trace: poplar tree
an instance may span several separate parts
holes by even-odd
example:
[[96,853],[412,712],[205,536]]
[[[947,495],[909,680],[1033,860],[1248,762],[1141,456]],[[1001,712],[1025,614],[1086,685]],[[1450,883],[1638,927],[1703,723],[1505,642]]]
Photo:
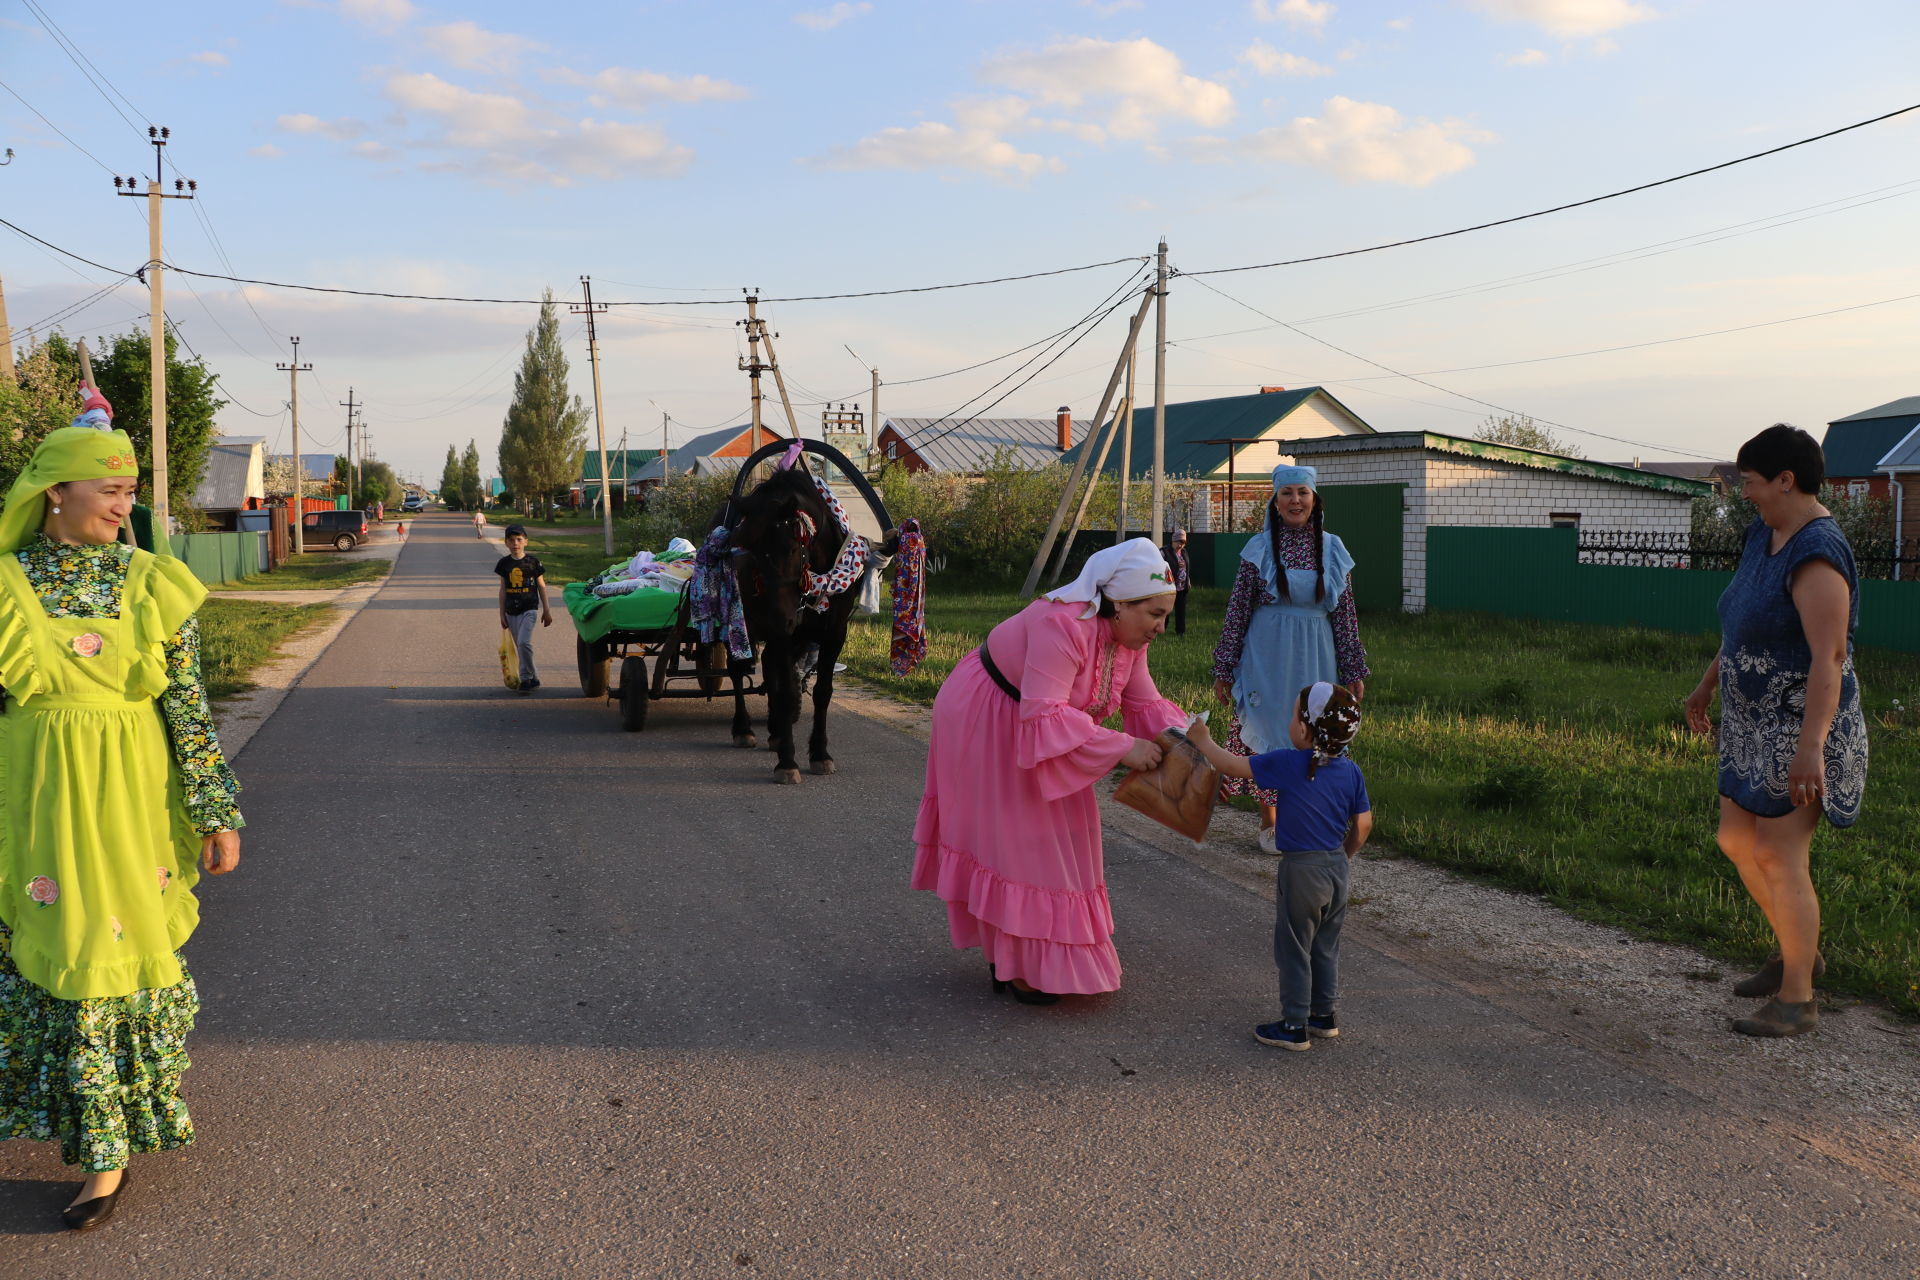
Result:
[[465,503],[461,465],[454,446],[450,442],[439,486],[440,500],[451,509],[465,509]]
[[484,506],[486,496],[483,492],[479,452],[476,444],[471,438],[459,465],[459,489],[464,507],[470,510],[478,510]]
[[503,477],[515,494],[546,502],[578,478],[586,446],[588,411],[578,396],[567,395],[568,363],[560,342],[555,302],[550,289],[545,291],[538,321],[528,335],[526,352],[515,378],[514,396],[505,417],[498,452]]

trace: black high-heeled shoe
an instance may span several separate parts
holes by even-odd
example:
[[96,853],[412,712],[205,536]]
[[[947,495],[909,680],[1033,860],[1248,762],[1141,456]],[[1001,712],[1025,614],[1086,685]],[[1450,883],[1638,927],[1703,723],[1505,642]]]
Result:
[[989,968],[992,989],[995,994],[1003,994],[1011,992],[1020,1003],[1035,1006],[1045,1006],[1057,1003],[1061,997],[1057,994],[1021,988],[1010,981],[998,979],[994,966],[990,963]]
[[66,1227],[78,1231],[90,1230],[102,1225],[112,1217],[119,1197],[126,1189],[130,1181],[130,1171],[123,1170],[121,1178],[113,1191],[103,1196],[93,1198],[70,1206],[62,1211],[62,1220]]
[[998,979],[994,965],[990,962],[988,966],[992,991],[997,995],[1006,993],[1012,987],[1009,982]]

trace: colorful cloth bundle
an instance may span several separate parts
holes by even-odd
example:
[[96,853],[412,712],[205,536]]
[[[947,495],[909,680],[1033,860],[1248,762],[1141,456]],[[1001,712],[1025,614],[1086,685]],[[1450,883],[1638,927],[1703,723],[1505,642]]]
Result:
[[724,639],[731,656],[738,660],[751,660],[752,652],[731,560],[731,551],[728,545],[730,531],[722,525],[711,532],[696,554],[694,575],[691,581],[690,616],[699,633],[702,644],[712,644]]
[[845,510],[824,480],[809,473],[844,536],[844,543],[833,567],[824,575],[817,575],[803,568],[802,593],[806,607],[819,612],[825,612],[831,597],[850,589],[858,580],[872,557],[871,545],[866,538],[853,532]]
[[911,673],[925,656],[927,649],[925,614],[924,578],[926,549],[919,522],[909,518],[899,529],[897,557],[898,568],[893,591],[893,630],[889,665],[894,675],[903,677]]

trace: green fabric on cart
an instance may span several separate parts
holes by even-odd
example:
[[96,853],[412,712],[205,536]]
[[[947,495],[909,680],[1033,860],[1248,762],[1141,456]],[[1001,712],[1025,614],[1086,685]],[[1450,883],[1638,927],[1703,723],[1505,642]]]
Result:
[[640,631],[663,630],[672,626],[683,596],[679,590],[641,589],[621,595],[606,597],[594,596],[583,582],[572,582],[563,587],[563,599],[580,637],[590,643],[600,640],[612,631]]

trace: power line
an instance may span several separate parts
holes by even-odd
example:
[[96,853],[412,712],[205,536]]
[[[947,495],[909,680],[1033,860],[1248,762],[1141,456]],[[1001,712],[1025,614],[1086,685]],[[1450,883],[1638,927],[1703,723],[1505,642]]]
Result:
[[107,165],[92,153],[88,151],[5,82],[0,82],[0,89],[4,89],[71,146],[111,175],[117,175],[118,171]]
[[[246,412],[259,417],[273,417],[280,416],[273,413],[255,410],[238,399],[221,381],[221,374],[211,372],[210,383],[219,386],[221,392],[228,397],[229,402]],[[187,350],[190,356],[204,368],[205,361],[191,345],[184,333],[170,317],[164,317],[165,326]]]
[[1283,321],[1227,293],[1203,279],[1195,279],[1197,283],[1226,299],[1287,329],[1300,336],[1399,378],[1403,378],[1444,394],[1508,414],[1529,417],[1540,423],[1579,434],[1668,453],[1710,461],[1718,461],[1707,456],[1654,443],[1600,433],[1529,414],[1434,384],[1417,375],[1403,373],[1368,357],[1356,353]]
[[1891,119],[1920,109],[1920,102],[1873,117],[1779,146],[1650,182],[1526,213],[1505,217],[1451,230],[1358,248],[1284,260],[1182,273],[1191,277],[1242,272],[1305,264],[1371,253],[1449,238],[1538,218],[1615,199],[1693,178],[1808,145]]

